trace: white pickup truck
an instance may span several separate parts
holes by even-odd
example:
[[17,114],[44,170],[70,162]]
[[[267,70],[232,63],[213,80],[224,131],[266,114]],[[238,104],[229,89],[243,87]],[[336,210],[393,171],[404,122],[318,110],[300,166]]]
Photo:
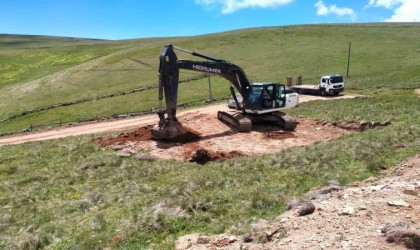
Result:
[[312,94],[324,96],[328,94],[331,95],[337,95],[341,92],[344,91],[344,80],[343,76],[339,75],[328,75],[326,76],[322,76],[318,85],[301,85],[291,86],[290,88],[294,89],[297,93],[302,94]]

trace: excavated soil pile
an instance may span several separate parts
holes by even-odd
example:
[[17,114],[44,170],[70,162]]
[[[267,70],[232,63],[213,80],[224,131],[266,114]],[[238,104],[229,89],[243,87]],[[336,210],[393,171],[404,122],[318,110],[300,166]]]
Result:
[[122,145],[128,142],[134,142],[150,140],[152,139],[151,130],[153,127],[153,125],[149,125],[147,126],[141,127],[133,131],[129,132],[122,133],[119,135],[115,137],[102,137],[94,139],[93,142],[97,145],[101,147],[106,147],[114,145]]
[[298,118],[298,127],[293,131],[284,131],[280,128],[274,125],[270,125],[266,126],[260,125],[255,126],[253,131],[245,133],[239,133],[233,130],[228,126],[217,119],[217,110],[195,111],[187,112],[178,117],[183,126],[188,127],[196,137],[198,133],[200,138],[194,137],[192,143],[190,139],[182,142],[167,141],[154,139],[151,134],[152,125],[141,127],[131,132],[123,133],[115,137],[107,138],[105,137],[94,139],[94,143],[101,147],[111,147],[115,150],[121,150],[125,152],[137,152],[141,151],[143,155],[147,152],[147,158],[152,159],[174,159],[189,162],[195,162],[199,164],[205,164],[211,161],[221,161],[241,156],[256,155],[277,152],[288,148],[297,146],[308,145],[317,141],[326,141],[358,131],[361,131],[379,126],[385,126],[391,123],[353,122],[348,121],[337,123],[332,123],[324,121],[302,118]]

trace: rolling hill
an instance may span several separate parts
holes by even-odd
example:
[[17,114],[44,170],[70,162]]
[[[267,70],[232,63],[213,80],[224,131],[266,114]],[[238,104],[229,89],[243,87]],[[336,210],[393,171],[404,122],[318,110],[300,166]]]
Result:
[[[286,209],[288,201],[298,198],[313,188],[324,186],[333,179],[341,185],[371,177],[420,152],[420,97],[415,90],[420,88],[420,25],[416,23],[374,24],[285,26],[249,29],[192,37],[165,38],[112,41],[33,36],[0,35],[0,119],[39,107],[89,98],[94,100],[33,113],[5,121],[0,123],[0,133],[20,131],[32,124],[71,120],[144,110],[158,105],[156,89],[109,98],[94,99],[98,97],[148,86],[155,86],[157,82],[158,55],[164,44],[172,43],[181,47],[228,60],[242,67],[252,81],[285,81],[285,77],[302,75],[305,83],[315,83],[322,74],[346,73],[348,46],[352,42],[350,74],[346,79],[346,92],[365,95],[359,98],[305,103],[287,113],[307,119],[317,119],[318,123],[349,122],[371,124],[389,122],[389,126],[351,134],[335,139],[257,156],[239,157],[221,162],[212,162],[203,166],[194,163],[145,158],[148,152],[144,150],[131,157],[121,158],[111,149],[102,149],[91,142],[98,134],[0,147],[0,249],[37,249],[41,248],[64,249],[172,249],[177,237],[194,232],[207,234],[224,233],[246,236],[252,223],[260,219],[273,219]],[[180,103],[208,98],[207,78],[182,83],[180,91]],[[221,78],[211,77],[215,97],[228,94],[228,83]],[[191,72],[181,72],[181,78],[186,79],[201,75]],[[181,58],[192,58],[180,53]]]
[[[192,50],[228,60],[242,67],[252,81],[269,81],[286,82],[284,77],[302,75],[305,83],[316,83],[320,75],[334,73],[346,74],[348,43],[352,42],[350,76],[347,80],[347,90],[363,92],[367,90],[389,87],[400,89],[418,85],[419,50],[418,45],[420,24],[366,24],[364,25],[320,25],[275,27],[243,30],[192,37],[148,39],[117,41],[89,40],[53,37],[23,36],[4,35],[0,36],[0,120],[12,115],[17,114],[39,107],[89,98],[93,99],[102,96],[157,84],[158,56],[163,45],[170,43]],[[18,131],[27,128],[32,124],[77,120],[92,117],[139,111],[158,106],[156,90],[143,92],[46,111],[1,123],[0,132]],[[180,103],[207,98],[207,78],[187,83],[180,89]],[[228,82],[218,77],[212,77],[214,96],[222,96],[228,94]],[[182,71],[181,78],[186,79],[198,74]],[[191,58],[191,56],[180,52],[179,58]]]

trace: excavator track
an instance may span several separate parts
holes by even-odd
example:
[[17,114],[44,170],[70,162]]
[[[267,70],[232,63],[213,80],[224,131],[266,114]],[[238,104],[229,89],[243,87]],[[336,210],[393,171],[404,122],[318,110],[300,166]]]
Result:
[[297,123],[294,117],[293,117],[282,112],[277,111],[279,112],[274,112],[273,114],[279,121],[279,123],[284,130],[293,130],[297,127]]
[[236,129],[237,131],[242,132],[247,132],[251,131],[252,127],[252,121],[247,117],[241,113],[240,112],[228,111],[218,111],[218,119]]

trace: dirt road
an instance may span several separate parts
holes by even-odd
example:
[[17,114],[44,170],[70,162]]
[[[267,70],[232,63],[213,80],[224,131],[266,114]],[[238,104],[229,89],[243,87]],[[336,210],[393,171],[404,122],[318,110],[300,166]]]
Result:
[[[89,123],[70,127],[64,127],[52,130],[11,136],[0,138],[0,146],[4,145],[19,144],[31,141],[37,141],[53,139],[86,134],[94,134],[115,131],[122,131],[152,124],[157,124],[158,120],[157,115],[149,115],[140,117],[109,121]],[[347,94],[335,97],[326,97],[302,95],[301,94],[299,102],[301,103],[314,100],[329,100],[353,98],[358,96]],[[212,113],[217,110],[223,110],[227,109],[226,104],[220,104],[199,108],[193,110],[202,113]],[[181,117],[185,114],[192,111],[190,109],[179,113],[179,117]]]

